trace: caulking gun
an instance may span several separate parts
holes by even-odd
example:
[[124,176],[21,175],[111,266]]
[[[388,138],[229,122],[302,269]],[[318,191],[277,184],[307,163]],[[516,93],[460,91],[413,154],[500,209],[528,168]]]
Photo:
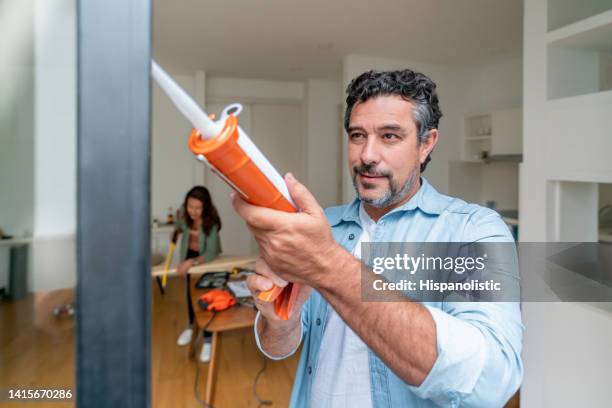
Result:
[[[156,62],[152,60],[152,76],[178,109],[194,127],[188,142],[189,148],[199,161],[204,163],[247,201],[256,205],[288,212],[297,212],[296,206],[290,196],[283,178],[270,163],[238,124],[238,116],[242,110],[242,105],[236,103],[228,106],[224,109],[218,120],[212,120],[197,104]],[[274,301],[276,314],[282,319],[287,320],[299,291],[299,284],[290,283],[284,288],[275,286],[270,290],[259,294],[259,299],[270,302]]]

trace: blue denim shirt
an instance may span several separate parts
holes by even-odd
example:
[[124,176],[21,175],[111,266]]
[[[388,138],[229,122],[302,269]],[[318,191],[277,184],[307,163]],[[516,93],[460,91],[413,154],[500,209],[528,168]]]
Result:
[[[419,387],[407,384],[388,368],[372,351],[368,349],[373,407],[377,408],[390,407],[501,407],[520,386],[523,371],[521,357],[523,327],[518,303],[429,302],[423,304],[431,313],[436,326],[437,358],[429,374]],[[440,194],[423,178],[421,188],[408,202],[381,217],[372,237],[372,242],[452,242],[513,241],[510,232],[497,213],[489,209]],[[302,310],[302,336],[303,348],[295,379],[290,406],[296,408],[310,407],[311,386],[317,371],[317,359],[327,319],[328,302],[314,290]],[[361,231],[358,209],[360,200],[356,199],[350,205],[328,208],[326,212],[335,240],[351,253]]]

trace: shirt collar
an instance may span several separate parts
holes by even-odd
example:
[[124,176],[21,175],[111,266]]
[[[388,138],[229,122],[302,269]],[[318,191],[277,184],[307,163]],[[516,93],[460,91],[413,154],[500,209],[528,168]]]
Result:
[[[443,195],[438,192],[424,177],[421,177],[421,186],[417,192],[412,198],[402,205],[386,214],[385,216],[394,213],[411,211],[417,208],[426,213],[434,215],[440,215],[444,210],[447,204],[447,200],[445,200]],[[361,199],[355,198],[350,204],[346,206],[344,210],[339,217],[330,220],[330,225],[334,226],[338,224],[342,221],[346,222],[351,221],[358,223],[360,226],[359,211]]]

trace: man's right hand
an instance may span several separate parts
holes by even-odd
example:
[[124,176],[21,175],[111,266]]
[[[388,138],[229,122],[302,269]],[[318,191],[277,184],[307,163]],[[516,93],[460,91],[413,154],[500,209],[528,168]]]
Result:
[[[262,316],[268,320],[272,324],[284,322],[276,314],[274,310],[274,302],[266,302],[258,298],[259,293],[270,290],[274,284],[282,288],[286,286],[287,282],[275,274],[260,256],[256,261],[254,270],[255,274],[248,277],[246,283],[254,298],[256,306]],[[300,291],[291,311],[289,320],[294,321],[300,317],[302,306],[311,294],[312,288],[305,285],[300,285]]]
[[304,285],[300,285],[300,290],[288,320],[281,320],[274,311],[274,302],[268,302],[258,299],[258,295],[262,292],[271,289],[273,284],[283,287],[287,286],[287,282],[277,276],[270,268],[261,256],[255,263],[255,274],[247,277],[247,285],[253,296],[260,315],[255,329],[261,349],[270,358],[283,358],[293,353],[299,345],[301,338],[301,308],[311,294],[312,288]]

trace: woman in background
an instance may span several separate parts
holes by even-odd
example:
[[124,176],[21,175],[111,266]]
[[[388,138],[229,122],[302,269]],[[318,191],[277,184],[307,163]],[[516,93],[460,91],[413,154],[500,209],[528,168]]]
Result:
[[[181,263],[177,266],[177,271],[186,278],[186,292],[188,315],[188,327],[182,332],[177,341],[178,346],[183,346],[189,344],[191,340],[194,320],[194,312],[191,300],[191,280],[188,271],[191,267],[213,260],[221,251],[219,232],[221,228],[221,222],[217,210],[213,204],[208,189],[202,186],[195,186],[186,194],[180,216],[176,218],[173,240],[174,242],[181,233],[180,257]],[[206,363],[210,358],[210,342],[205,336],[205,341],[199,358]]]

